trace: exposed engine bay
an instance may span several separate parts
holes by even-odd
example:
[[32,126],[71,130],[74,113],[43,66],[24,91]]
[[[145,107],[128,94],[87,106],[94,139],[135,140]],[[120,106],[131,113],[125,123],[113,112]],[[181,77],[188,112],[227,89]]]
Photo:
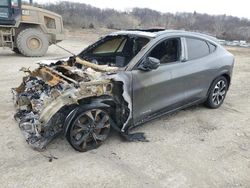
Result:
[[72,57],[65,61],[58,61],[49,65],[41,63],[38,68],[33,71],[23,68],[22,70],[27,74],[23,79],[22,84],[18,87],[12,89],[14,100],[17,110],[15,118],[18,122],[27,142],[35,149],[39,150],[43,150],[51,140],[65,131],[65,125],[73,110],[82,105],[98,101],[101,103],[112,106],[111,113],[113,124],[117,130],[125,131],[131,117],[131,100],[124,84],[124,79],[118,76],[119,68],[106,65],[97,65],[87,61],[83,60],[78,57]]

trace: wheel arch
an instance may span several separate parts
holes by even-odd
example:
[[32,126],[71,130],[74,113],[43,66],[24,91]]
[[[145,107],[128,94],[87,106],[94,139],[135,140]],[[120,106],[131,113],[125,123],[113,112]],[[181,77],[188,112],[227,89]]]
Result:
[[17,27],[15,33],[16,31],[16,35],[17,34],[21,31],[28,28],[32,28],[39,29],[41,32],[46,33],[47,33],[45,28],[43,27],[44,26],[38,23],[31,23],[21,22]]
[[[76,116],[78,112],[83,111],[84,111],[95,108],[101,108],[109,110],[112,106],[114,102],[111,98],[101,98],[89,97],[91,98],[86,98],[78,101],[79,105],[76,105],[74,109],[69,112],[65,119],[64,126],[63,124],[64,135],[66,136],[68,130],[70,125]],[[112,120],[111,125],[112,123],[112,127],[115,126],[113,120]],[[112,117],[110,118],[112,119]]]
[[228,82],[228,88],[229,88],[231,81],[231,77],[229,73],[230,72],[224,72],[220,74],[214,78],[210,84],[207,94],[207,96],[208,96],[212,88],[212,86],[214,82],[217,78],[222,76],[225,77]]
[[227,79],[228,83],[228,88],[230,86],[231,82],[231,75],[230,77],[229,73],[225,73],[221,75],[219,75],[225,77]]

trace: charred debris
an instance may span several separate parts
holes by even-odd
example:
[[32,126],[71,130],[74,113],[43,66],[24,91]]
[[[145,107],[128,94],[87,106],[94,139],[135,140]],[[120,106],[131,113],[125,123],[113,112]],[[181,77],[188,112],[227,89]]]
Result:
[[40,63],[38,68],[33,71],[26,69],[21,69],[27,74],[24,78],[20,86],[12,90],[17,111],[14,118],[19,122],[19,126],[23,133],[28,144],[37,150],[43,150],[52,139],[65,132],[74,109],[78,108],[83,105],[97,105],[101,103],[106,105],[110,114],[111,120],[111,126],[116,130],[122,133],[127,140],[140,140],[144,136],[140,133],[138,138],[138,134],[128,135],[128,129],[131,123],[131,99],[126,88],[128,84],[126,79],[119,75],[120,68],[106,65],[97,65],[81,59],[78,57],[71,57],[66,61],[57,61],[56,63],[46,64]]

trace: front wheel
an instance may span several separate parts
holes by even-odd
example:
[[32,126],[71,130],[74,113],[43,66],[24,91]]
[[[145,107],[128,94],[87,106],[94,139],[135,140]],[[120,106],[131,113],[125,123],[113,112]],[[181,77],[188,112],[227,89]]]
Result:
[[110,130],[110,118],[108,113],[102,109],[91,109],[81,112],[80,112],[76,115],[74,119],[70,125],[68,130],[66,134],[66,137],[68,141],[74,149],[80,152],[84,152],[99,147],[107,138],[109,134]]
[[45,34],[40,31],[40,30],[33,28],[29,28],[20,32],[17,36],[17,47],[20,52],[24,55],[30,57],[39,57],[45,55],[48,49],[49,43],[48,39]]
[[228,82],[226,78],[222,76],[221,76],[214,80],[214,81],[211,86],[208,97],[206,103],[205,103],[207,107],[214,109],[215,109],[221,106],[226,96],[226,95],[228,88]]

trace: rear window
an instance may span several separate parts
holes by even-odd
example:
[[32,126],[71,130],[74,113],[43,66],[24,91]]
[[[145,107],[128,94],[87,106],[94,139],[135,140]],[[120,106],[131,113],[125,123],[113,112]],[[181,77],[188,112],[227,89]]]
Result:
[[210,51],[208,44],[204,41],[202,40],[191,38],[186,38],[187,46],[188,56],[188,60],[192,60],[204,57],[208,55],[209,55]]

